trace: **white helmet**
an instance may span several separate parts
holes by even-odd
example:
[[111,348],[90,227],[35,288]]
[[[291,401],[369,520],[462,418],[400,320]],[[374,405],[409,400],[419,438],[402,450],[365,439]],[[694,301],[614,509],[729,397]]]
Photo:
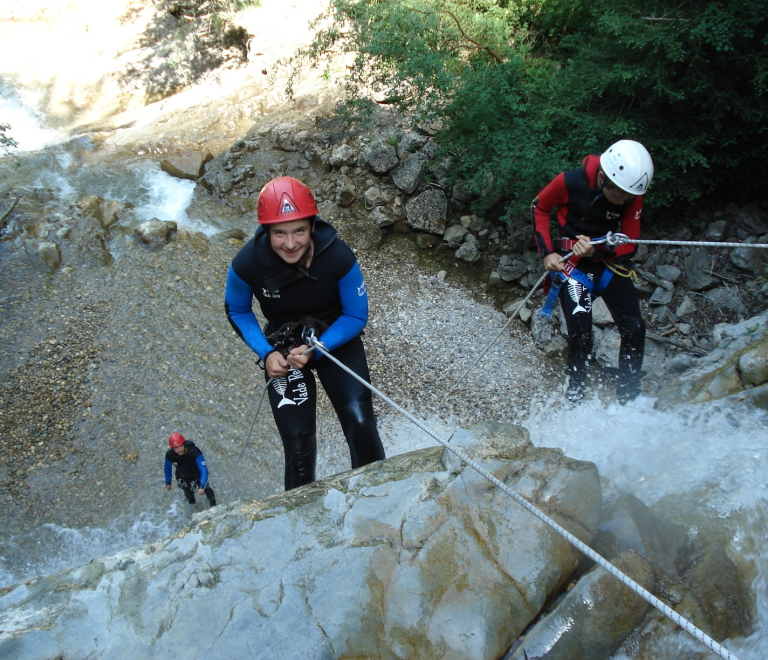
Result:
[[638,142],[631,140],[620,140],[607,149],[600,157],[600,164],[604,172],[613,183],[621,189],[634,195],[644,195],[651,182],[654,171],[653,163],[650,155],[646,148]]

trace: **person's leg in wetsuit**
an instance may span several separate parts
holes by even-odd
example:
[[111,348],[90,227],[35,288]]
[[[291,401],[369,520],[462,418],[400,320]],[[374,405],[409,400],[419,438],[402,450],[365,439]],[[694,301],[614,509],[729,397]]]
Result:
[[216,502],[215,493],[208,483],[204,490],[204,492],[208,500],[211,507],[216,506]]
[[195,504],[196,502],[194,491],[195,484],[191,480],[185,479],[177,478],[177,483],[184,493],[185,497],[190,504]]
[[[568,330],[568,351],[566,365],[568,378],[567,397],[569,401],[576,402],[584,397],[589,367],[589,361],[593,346],[592,335],[592,295],[583,285],[569,278],[563,285],[560,291],[559,298]],[[589,277],[594,281],[594,276],[588,272]]]
[[641,370],[644,354],[646,328],[641,314],[638,297],[631,278],[614,275],[602,295],[616,325],[621,337],[618,368],[617,399],[622,405],[640,395],[642,374]]
[[316,381],[311,369],[299,370],[293,369],[284,377],[274,379],[267,390],[274,418],[283,444],[285,460],[284,486],[286,491],[315,481],[316,447]]
[[[326,357],[314,363],[319,378],[336,412],[349,448],[352,468],[360,467],[385,458],[385,453],[378,431],[372,403],[372,393],[356,379]],[[370,383],[370,376],[364,346],[359,336],[332,351],[333,356],[365,380]]]

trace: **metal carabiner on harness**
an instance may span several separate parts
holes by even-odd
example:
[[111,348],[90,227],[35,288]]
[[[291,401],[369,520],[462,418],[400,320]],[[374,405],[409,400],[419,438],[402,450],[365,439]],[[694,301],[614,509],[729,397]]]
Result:
[[324,344],[317,339],[315,332],[315,328],[311,326],[303,336],[304,342],[309,348],[301,354],[303,355],[314,350],[316,346],[320,347],[322,349],[327,352],[327,349]]
[[632,242],[630,238],[626,234],[620,233],[616,233],[608,232],[606,236],[604,237],[603,242],[607,245],[612,248],[622,244],[626,244]]

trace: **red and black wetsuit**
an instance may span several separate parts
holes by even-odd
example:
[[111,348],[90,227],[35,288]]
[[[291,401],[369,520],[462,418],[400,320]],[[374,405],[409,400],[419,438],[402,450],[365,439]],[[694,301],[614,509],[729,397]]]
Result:
[[[546,186],[532,204],[532,217],[536,244],[542,257],[556,251],[563,255],[567,253],[556,249],[550,234],[550,213],[556,209],[561,238],[575,239],[578,235],[586,235],[592,238],[602,237],[609,232],[621,232],[631,238],[639,238],[643,198],[638,196],[621,205],[610,203],[597,184],[600,156],[591,155],[584,159],[581,166],[560,174]],[[613,318],[621,337],[618,395],[621,400],[633,398],[640,392],[641,367],[644,354],[645,330],[635,289],[631,279],[615,275],[601,294]],[[568,328],[568,346],[569,397],[577,398],[582,394],[587,374],[588,360],[592,350],[592,296],[586,288],[574,280],[570,280],[560,291],[560,300]],[[592,257],[582,257],[578,262],[578,269],[583,272],[594,282],[599,281],[606,267],[605,262],[620,262],[631,257],[635,250],[634,244],[624,244],[612,249],[598,244]]]

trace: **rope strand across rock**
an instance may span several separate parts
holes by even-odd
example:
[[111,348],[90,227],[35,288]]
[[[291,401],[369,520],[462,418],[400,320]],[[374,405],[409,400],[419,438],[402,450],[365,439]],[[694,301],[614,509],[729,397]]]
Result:
[[653,606],[725,660],[739,660],[738,658],[688,620],[681,616],[627,575],[513,490],[477,463],[459,448],[450,446],[449,441],[442,440],[423,423],[372,385],[360,377],[329,353],[323,345],[311,334],[307,339],[309,350],[316,350],[359,381],[364,386],[383,400],[435,440],[484,477],[493,483],[527,510],[559,534],[579,550],[613,575]]

